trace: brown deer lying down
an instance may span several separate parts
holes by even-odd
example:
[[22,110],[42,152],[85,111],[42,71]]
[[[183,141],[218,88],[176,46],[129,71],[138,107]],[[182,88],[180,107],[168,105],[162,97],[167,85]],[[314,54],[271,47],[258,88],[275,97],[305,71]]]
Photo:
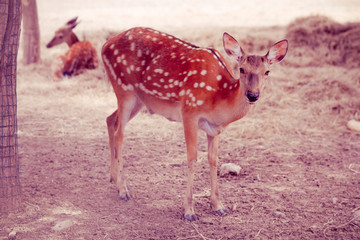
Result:
[[210,198],[213,210],[220,215],[228,212],[221,202],[217,179],[217,170],[219,134],[228,124],[244,117],[259,98],[270,72],[270,66],[281,61],[285,57],[288,47],[288,40],[283,40],[273,45],[264,56],[247,55],[235,39],[225,32],[223,36],[223,44],[226,52],[239,66],[240,78],[236,79],[230,67],[223,57],[215,49],[198,47],[167,34],[146,28],[132,28],[108,40],[102,48],[102,57],[107,74],[116,95],[119,108],[107,118],[111,154],[110,177],[117,187],[122,200],[129,200],[130,196],[124,174],[124,161],[121,154],[125,124],[134,117],[144,105],[152,113],[157,113],[172,121],[183,122],[187,152],[188,178],[184,206],[185,210],[184,217],[189,221],[199,220],[194,211],[193,192],[194,175],[197,163],[197,130],[201,129],[207,133],[208,143],[208,161],[210,166],[211,188]]
[[76,27],[79,22],[77,22],[77,17],[67,22],[64,26],[60,28],[55,32],[55,36],[53,38],[46,46],[50,48],[65,42],[70,47],[65,54],[58,57],[53,63],[52,68],[54,76],[54,80],[60,80],[64,76],[68,76],[77,75],[81,73],[86,69],[93,69],[97,68],[98,64],[98,60],[96,50],[89,41],[79,41],[78,37],[73,33],[72,29]]

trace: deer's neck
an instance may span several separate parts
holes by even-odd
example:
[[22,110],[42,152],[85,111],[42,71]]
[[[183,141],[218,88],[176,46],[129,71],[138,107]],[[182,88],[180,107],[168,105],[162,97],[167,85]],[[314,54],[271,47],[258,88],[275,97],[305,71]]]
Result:
[[70,35],[70,36],[67,40],[66,42],[69,47],[70,47],[74,44],[78,42],[79,42],[79,40],[77,36],[76,37],[75,33],[71,32]]

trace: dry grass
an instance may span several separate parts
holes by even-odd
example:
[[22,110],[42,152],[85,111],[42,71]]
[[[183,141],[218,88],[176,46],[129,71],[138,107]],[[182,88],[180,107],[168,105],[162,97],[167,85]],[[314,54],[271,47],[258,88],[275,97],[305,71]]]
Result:
[[351,68],[360,67],[360,59],[358,56],[360,52],[360,23],[341,24],[334,21],[329,18],[321,16],[313,16],[311,17],[300,18],[291,23],[287,28],[287,37],[291,42],[294,49],[290,62],[296,66],[302,65],[321,66],[327,64]]

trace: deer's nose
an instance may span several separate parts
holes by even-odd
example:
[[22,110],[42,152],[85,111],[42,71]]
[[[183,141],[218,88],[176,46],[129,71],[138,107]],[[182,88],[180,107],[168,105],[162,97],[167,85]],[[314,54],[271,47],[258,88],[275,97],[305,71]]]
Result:
[[259,93],[258,92],[254,93],[250,91],[247,92],[247,97],[250,103],[253,103],[257,101],[259,97]]

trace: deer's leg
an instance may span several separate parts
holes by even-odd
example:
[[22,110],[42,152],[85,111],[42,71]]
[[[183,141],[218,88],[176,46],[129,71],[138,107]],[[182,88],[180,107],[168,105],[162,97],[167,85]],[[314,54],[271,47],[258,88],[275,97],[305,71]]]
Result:
[[[119,193],[121,199],[126,201],[130,200],[130,196],[128,186],[126,185],[126,181],[124,167],[124,160],[122,157],[122,147],[125,127],[128,121],[138,113],[142,106],[142,103],[138,100],[136,96],[131,93],[125,93],[125,91],[119,100],[118,98],[118,109],[115,114],[116,120],[114,126],[115,132],[114,130],[113,140],[111,134],[109,137],[110,143],[113,143],[113,146],[110,145],[111,150],[114,157],[112,169],[110,174],[115,174],[116,177],[113,176],[115,182],[118,189]],[[114,120],[114,116],[112,114],[109,120]],[[111,132],[111,127],[108,131]]]
[[211,203],[214,211],[219,214],[223,214],[228,212],[228,210],[226,210],[221,202],[220,197],[218,186],[217,175],[218,153],[219,139],[219,135],[213,136],[207,135],[208,143],[208,160],[210,168],[211,191],[210,198]]
[[115,149],[114,140],[114,135],[116,130],[118,126],[117,109],[115,112],[108,117],[107,118],[106,120],[108,129],[109,140],[109,144],[111,156],[110,167],[110,182],[117,182],[117,170],[115,167],[115,158],[117,158],[117,154]]
[[184,216],[186,220],[191,221],[195,221],[199,220],[194,211],[193,194],[193,187],[196,168],[197,162],[197,124],[189,119],[183,118],[185,138],[187,150],[188,175],[188,178],[186,191],[184,205],[185,211]]

